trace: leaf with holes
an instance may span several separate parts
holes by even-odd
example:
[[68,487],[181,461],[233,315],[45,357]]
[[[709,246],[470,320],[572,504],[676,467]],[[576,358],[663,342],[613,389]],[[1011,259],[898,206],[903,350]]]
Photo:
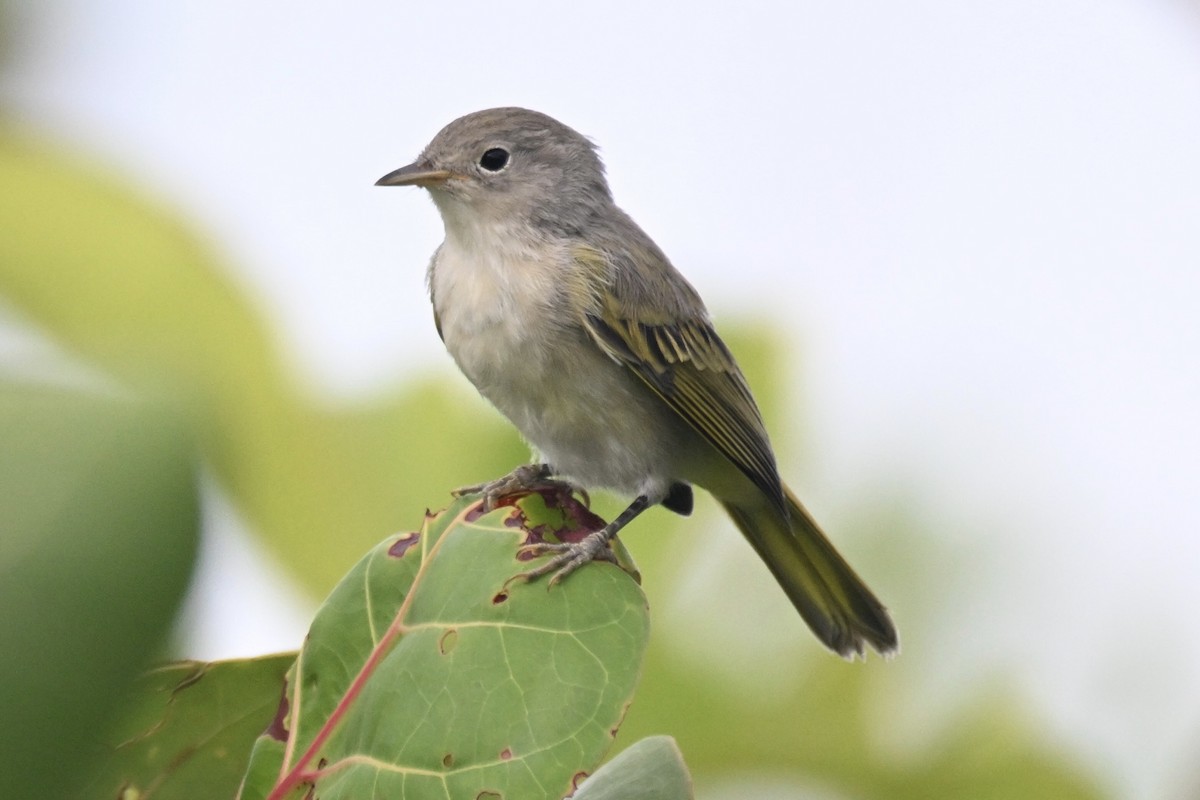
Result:
[[477,498],[461,498],[445,511],[428,517],[420,531],[392,537],[375,548],[344,578],[320,610],[287,683],[285,723],[259,738],[243,788],[242,800],[381,797],[426,798],[554,798],[566,796],[599,763],[615,735],[634,691],[648,635],[646,599],[631,576],[608,562],[588,565],[557,585],[512,579],[527,565],[515,558],[519,545],[549,539],[576,540],[603,523],[575,501],[550,492],[532,494],[482,516]]

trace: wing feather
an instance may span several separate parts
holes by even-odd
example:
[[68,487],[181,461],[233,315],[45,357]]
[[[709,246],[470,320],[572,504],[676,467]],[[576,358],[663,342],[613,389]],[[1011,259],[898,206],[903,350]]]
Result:
[[684,420],[711,443],[782,509],[786,506],[778,471],[760,414],[743,376],[729,351],[705,317],[651,324],[637,321],[622,313],[610,296],[599,310],[585,315],[584,327],[603,350],[636,374]]

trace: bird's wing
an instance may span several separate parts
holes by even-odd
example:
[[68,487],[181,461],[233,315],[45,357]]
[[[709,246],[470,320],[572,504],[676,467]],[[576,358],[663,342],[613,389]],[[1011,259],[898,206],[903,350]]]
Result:
[[676,413],[731,461],[782,510],[785,500],[777,468],[761,416],[741,372],[729,350],[704,315],[681,319],[654,319],[645,308],[635,314],[610,292],[603,292],[584,317],[583,325],[594,340],[610,357],[629,368]]

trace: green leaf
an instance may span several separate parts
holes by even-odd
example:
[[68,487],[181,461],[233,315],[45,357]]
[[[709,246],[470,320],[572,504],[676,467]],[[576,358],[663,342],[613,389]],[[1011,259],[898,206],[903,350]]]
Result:
[[106,740],[107,747],[101,766],[79,798],[152,797],[156,800],[192,800],[203,797],[234,797],[250,758],[251,748],[279,711],[285,674],[297,655],[292,653],[252,659],[211,663],[177,662],[154,669],[139,678],[120,722]]
[[690,800],[694,797],[691,779],[681,753],[674,739],[668,736],[653,736],[639,741],[622,752],[585,781],[574,796],[574,800]]
[[311,790],[323,800],[366,797],[443,798],[540,798],[565,796],[598,764],[615,735],[632,696],[649,632],[645,598],[630,576],[607,562],[588,565],[560,584],[511,580],[525,566],[516,557],[519,545],[545,537],[578,538],[601,524],[577,503],[534,494],[480,517],[477,498],[462,498],[442,513],[428,516],[421,530],[385,539],[346,576],[320,610],[289,681],[286,732],[282,747],[261,739],[241,797],[302,798]]
[[163,645],[188,582],[197,544],[198,510],[192,452],[173,417],[149,404],[80,395],[60,390],[0,385],[0,604],[0,797],[61,798],[81,780],[97,731],[106,728],[127,688]]

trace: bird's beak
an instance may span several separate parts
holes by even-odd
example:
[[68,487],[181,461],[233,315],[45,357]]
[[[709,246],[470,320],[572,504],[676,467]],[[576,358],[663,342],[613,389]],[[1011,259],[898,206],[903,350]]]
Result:
[[413,185],[427,188],[441,184],[451,177],[451,172],[444,170],[438,170],[418,161],[389,173],[378,180],[375,185],[380,186],[406,186]]

